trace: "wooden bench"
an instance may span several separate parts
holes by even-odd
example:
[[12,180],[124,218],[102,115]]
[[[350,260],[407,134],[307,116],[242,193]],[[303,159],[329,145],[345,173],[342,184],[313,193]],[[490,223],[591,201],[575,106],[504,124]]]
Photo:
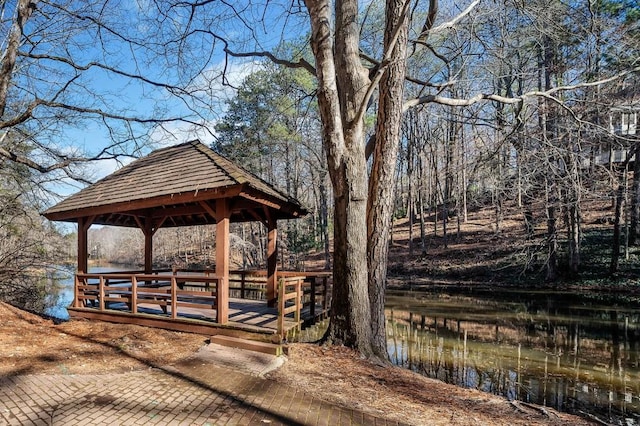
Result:
[[[204,306],[215,309],[217,299],[213,292],[191,291],[179,291],[176,297],[177,306],[184,307],[202,308]],[[161,291],[157,289],[147,288],[137,288],[136,294],[137,298],[137,304],[141,303],[157,305],[162,309],[163,313],[167,314],[167,306],[171,306],[172,300],[171,291],[168,289]],[[128,290],[124,291],[119,290],[110,292],[109,296],[105,296],[105,301],[125,302],[129,308],[131,307],[132,291]]]

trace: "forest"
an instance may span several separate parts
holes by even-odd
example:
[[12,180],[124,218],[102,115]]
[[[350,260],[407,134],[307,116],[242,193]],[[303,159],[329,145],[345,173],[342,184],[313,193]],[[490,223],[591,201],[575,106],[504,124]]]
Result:
[[[41,302],[43,270],[74,258],[75,230],[48,222],[38,214],[66,194],[100,177],[97,170],[106,160],[117,167],[156,148],[198,137],[220,153],[301,201],[311,213],[303,219],[282,224],[279,243],[283,268],[333,268],[337,294],[362,306],[361,291],[370,302],[374,337],[352,330],[358,316],[347,315],[350,325],[334,322],[333,339],[375,353],[376,309],[383,309],[389,245],[394,220],[408,232],[403,248],[410,259],[429,258],[435,242],[445,250],[460,239],[471,214],[490,218],[494,238],[511,238],[513,282],[523,274],[534,284],[562,285],[585,277],[585,259],[594,244],[607,259],[599,266],[601,277],[615,276],[632,268],[640,238],[640,178],[638,118],[640,107],[640,7],[632,0],[468,2],[461,6],[449,1],[343,2],[333,18],[323,15],[330,2],[246,4],[240,9],[200,2],[144,1],[130,7],[107,1],[31,1],[3,2],[2,31],[4,38],[0,85],[0,185],[0,298],[35,310]],[[213,229],[159,230],[154,249],[158,265],[208,265]],[[89,244],[92,258],[124,264],[141,262],[140,230],[90,229]],[[258,224],[232,225],[232,249],[236,265],[252,269],[264,264],[265,229]],[[505,220],[517,222],[517,233],[506,229]],[[242,68],[241,78],[233,80],[233,67]],[[372,338],[373,350],[361,342]]]

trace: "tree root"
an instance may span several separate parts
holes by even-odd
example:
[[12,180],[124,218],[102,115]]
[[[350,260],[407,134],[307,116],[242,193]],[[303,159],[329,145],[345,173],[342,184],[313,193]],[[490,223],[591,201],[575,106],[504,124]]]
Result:
[[580,413],[588,418],[593,421],[599,424],[604,425],[610,426],[612,424],[610,423],[605,421],[592,414],[583,411],[579,411]]
[[522,407],[525,407],[535,411],[540,414],[544,415],[548,418],[551,418],[551,414],[557,418],[561,418],[554,410],[550,410],[546,407],[533,404],[521,401],[512,400],[508,402],[519,411],[526,414],[530,414]]

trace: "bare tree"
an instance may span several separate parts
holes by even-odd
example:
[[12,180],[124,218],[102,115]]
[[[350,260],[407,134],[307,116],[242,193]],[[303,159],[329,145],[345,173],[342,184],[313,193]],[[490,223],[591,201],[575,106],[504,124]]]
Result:
[[[81,181],[89,180],[79,165],[89,160],[116,159],[140,155],[149,141],[149,133],[154,127],[179,122],[190,125],[200,124],[202,119],[189,108],[169,113],[158,99],[194,100],[184,80],[157,70],[158,61],[153,59],[148,45],[142,50],[142,43],[146,40],[129,8],[121,8],[106,0],[77,2],[66,0],[42,1],[20,0],[16,2],[2,2],[1,9],[0,34],[3,38],[2,56],[0,60],[0,157],[24,165],[41,174],[68,177]],[[64,140],[69,130],[89,128],[106,141],[97,149],[86,151]],[[134,101],[122,95],[125,87],[128,91],[140,93]],[[18,148],[27,143],[32,149],[26,154]],[[145,108],[135,108],[143,103]]]

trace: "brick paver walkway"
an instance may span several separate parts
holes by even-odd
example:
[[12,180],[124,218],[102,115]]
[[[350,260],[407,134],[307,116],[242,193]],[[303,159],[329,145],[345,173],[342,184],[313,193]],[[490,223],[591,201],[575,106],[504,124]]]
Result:
[[312,425],[384,425],[396,423],[372,417],[355,410],[337,407],[287,386],[253,375],[205,363],[198,363],[175,368],[155,369],[119,374],[93,375],[36,375],[0,377],[0,425],[147,425],[251,425],[255,424]]

